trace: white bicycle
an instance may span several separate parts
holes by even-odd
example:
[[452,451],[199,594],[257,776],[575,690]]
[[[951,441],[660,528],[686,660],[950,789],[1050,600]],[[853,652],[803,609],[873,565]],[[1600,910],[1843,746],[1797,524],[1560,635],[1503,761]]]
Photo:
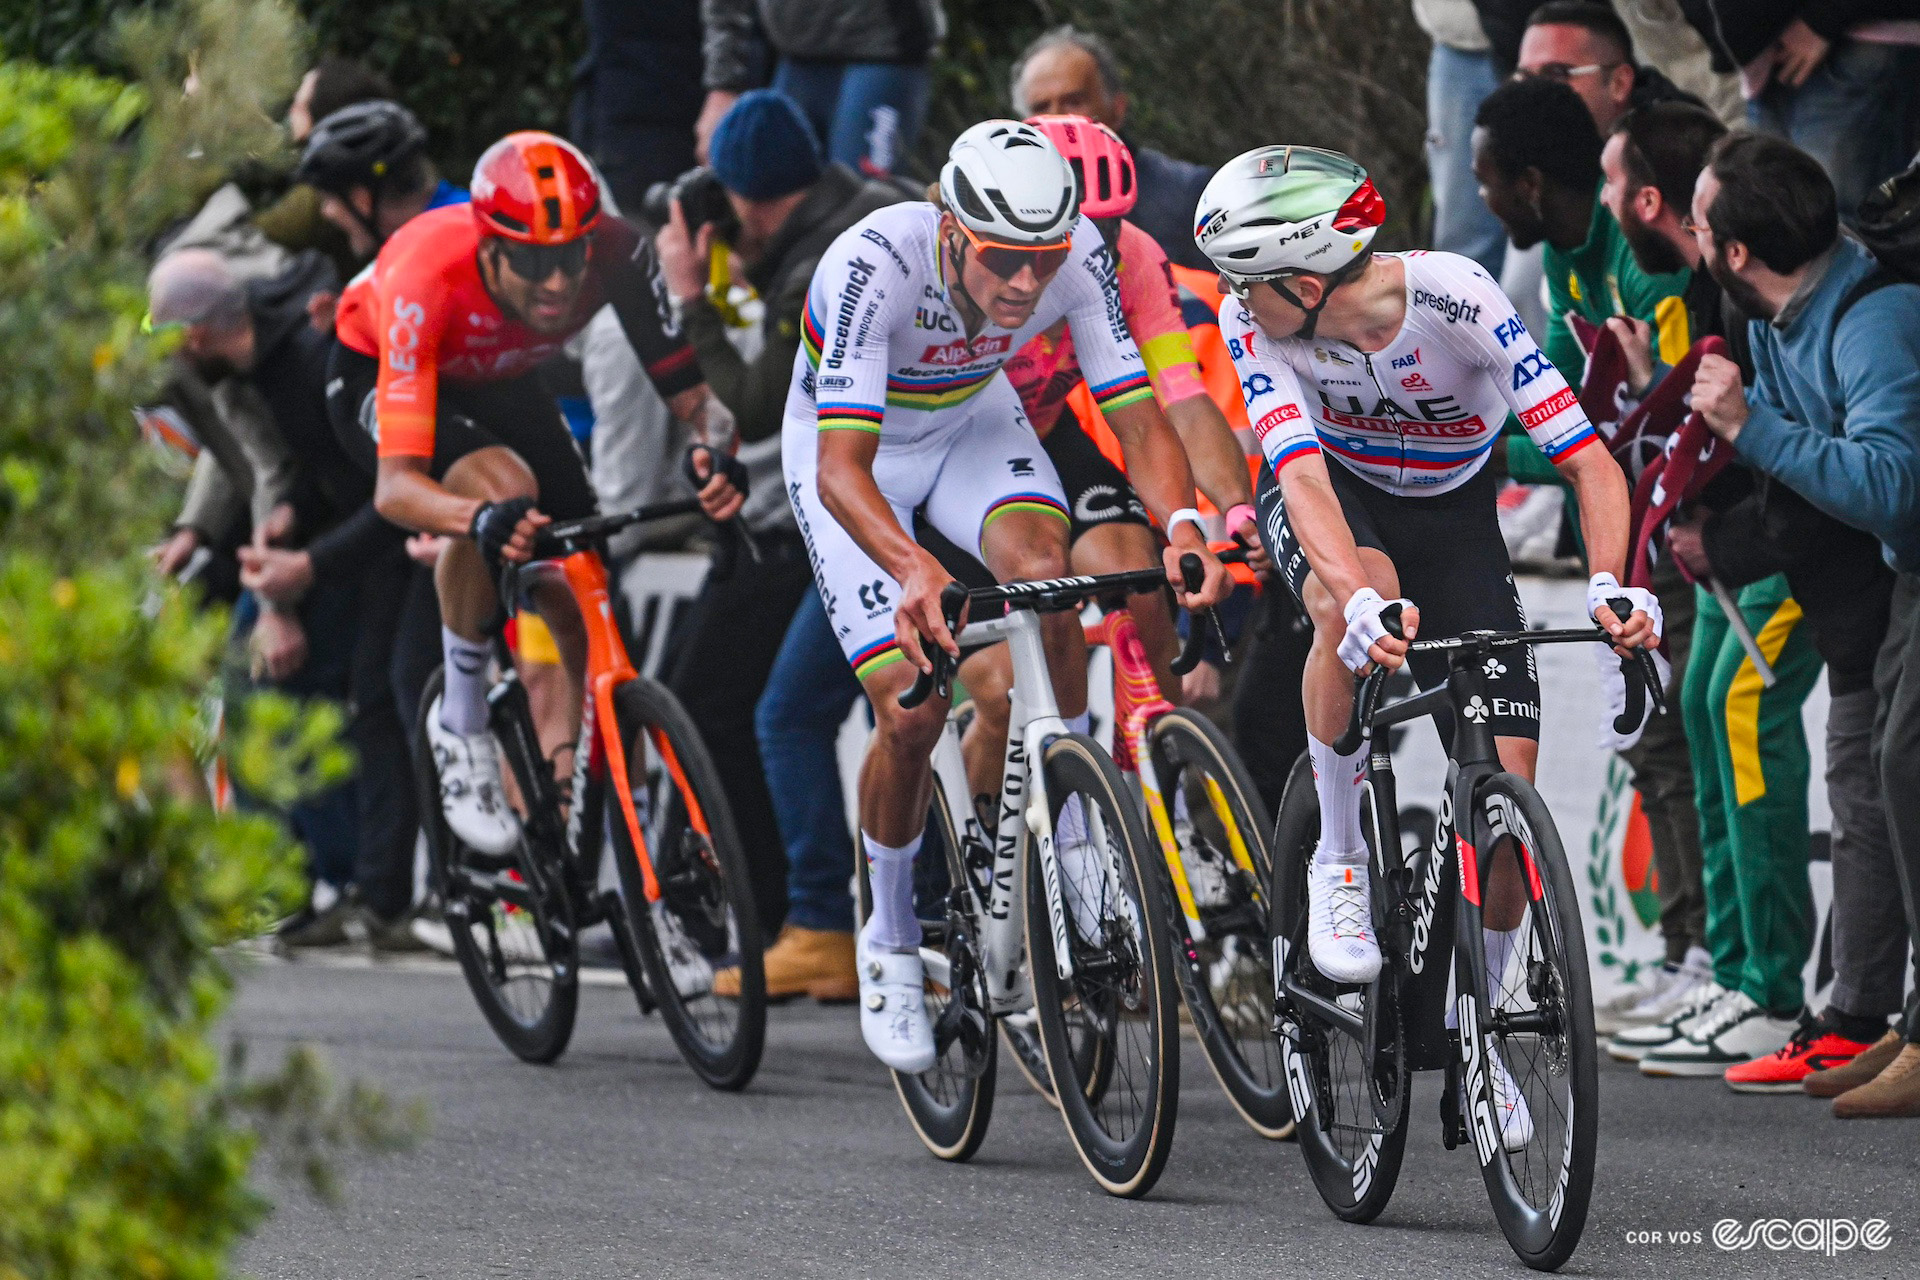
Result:
[[[934,780],[927,833],[916,866],[915,907],[922,920],[927,1009],[934,1026],[936,1063],[921,1074],[892,1073],[905,1109],[924,1144],[941,1159],[965,1161],[977,1151],[991,1119],[997,1059],[996,1020],[1032,1012],[1062,1116],[1081,1159],[1103,1189],[1116,1196],[1143,1196],[1159,1177],[1171,1146],[1178,1102],[1178,992],[1172,977],[1164,870],[1122,776],[1105,750],[1087,735],[1071,733],[1058,711],[1043,646],[1040,613],[1077,610],[1089,596],[1164,590],[1164,574],[1156,570],[1006,584],[972,591],[951,583],[941,599],[944,615],[964,648],[1007,641],[1014,665],[1008,741],[997,818],[988,832],[973,807],[962,757],[960,717],[950,714],[933,754]],[[935,667],[899,698],[906,708],[950,693],[952,661],[930,642]],[[963,608],[975,621],[959,630]],[[861,866],[862,909],[868,892]]]

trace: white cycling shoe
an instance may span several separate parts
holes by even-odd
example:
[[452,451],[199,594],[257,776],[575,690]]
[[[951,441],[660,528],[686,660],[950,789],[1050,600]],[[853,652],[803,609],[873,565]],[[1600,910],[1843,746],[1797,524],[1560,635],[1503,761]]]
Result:
[[507,803],[502,782],[501,765],[495,741],[489,732],[467,735],[458,734],[442,726],[439,699],[435,700],[427,716],[427,732],[438,776],[442,809],[449,827],[462,842],[482,854],[503,855],[512,851],[520,839],[520,820]]
[[699,951],[687,935],[680,919],[668,909],[665,901],[657,901],[650,905],[653,927],[668,969],[671,983],[681,1000],[692,1000],[713,990],[714,967]]
[[918,1074],[931,1069],[937,1060],[932,1029],[924,1004],[924,968],[918,952],[906,953],[869,945],[870,919],[857,936],[856,961],[859,985],[862,1035],[870,1051],[890,1069],[907,1074]]
[[1376,978],[1383,962],[1371,919],[1368,865],[1322,864],[1316,863],[1308,867],[1309,954],[1317,970],[1330,981],[1343,984],[1367,984]]
[[1510,1153],[1524,1150],[1534,1137],[1534,1127],[1525,1096],[1509,1073],[1498,1051],[1488,1053],[1493,1097],[1504,1149]]

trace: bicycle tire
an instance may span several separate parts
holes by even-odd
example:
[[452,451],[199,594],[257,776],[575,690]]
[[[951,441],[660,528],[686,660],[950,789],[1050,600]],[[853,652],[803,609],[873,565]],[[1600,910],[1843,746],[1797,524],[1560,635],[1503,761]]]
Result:
[[[1107,874],[1102,876],[1101,939],[1084,939],[1072,908],[1078,894],[1061,875],[1061,893],[1067,904],[1066,931],[1076,965],[1070,988],[1059,976],[1041,858],[1029,847],[1026,932],[1038,1024],[1061,1114],[1084,1165],[1108,1194],[1131,1198],[1147,1194],[1163,1171],[1172,1144],[1179,1098],[1179,1028],[1166,929],[1154,923],[1163,905],[1153,897],[1155,884],[1140,813],[1110,757],[1088,736],[1068,733],[1049,742],[1041,762],[1055,824],[1070,798],[1078,797],[1099,815],[1099,827],[1087,820],[1089,837],[1105,834]],[[1091,1082],[1077,1078],[1069,1021],[1070,1003],[1092,1011],[1089,1022],[1106,1028],[1111,1047],[1105,1073],[1121,1082],[1135,1080],[1134,1063],[1145,1084],[1131,1106],[1113,1107],[1113,1086],[1102,1083],[1098,1099],[1089,1097]],[[1089,970],[1120,973],[1110,988]],[[1122,1035],[1137,1023],[1140,1035]]]
[[[1267,892],[1271,882],[1271,857],[1265,844],[1272,824],[1238,754],[1215,724],[1192,710],[1176,709],[1157,718],[1148,734],[1168,819],[1163,832],[1184,843],[1204,840],[1214,845],[1213,856],[1238,869],[1231,845],[1236,834],[1254,873],[1239,869],[1226,874],[1227,901],[1202,909],[1208,939],[1197,944],[1189,935],[1182,911],[1167,911],[1176,942],[1174,972],[1207,1061],[1232,1104],[1254,1133],[1274,1141],[1292,1137],[1294,1120],[1279,1048],[1271,1033],[1273,990]],[[1187,836],[1172,818],[1177,795],[1197,776],[1201,785],[1187,797]],[[1235,997],[1223,1013],[1220,995]]]
[[[579,966],[569,940],[575,937],[573,908],[564,891],[558,854],[550,855],[543,872],[526,861],[539,853],[526,841],[510,856],[484,855],[460,842],[448,826],[442,811],[437,770],[427,734],[427,719],[441,695],[445,672],[437,667],[427,683],[415,721],[412,746],[419,807],[433,881],[443,898],[445,919],[464,978],[490,1027],[505,1046],[521,1060],[538,1064],[553,1063],[567,1048],[577,1018]],[[502,898],[502,892],[524,898],[520,905]],[[554,888],[544,894],[533,887],[545,884]]]
[[[1526,918],[1514,931],[1514,951],[1524,977],[1517,984],[1494,976],[1495,997],[1473,993],[1473,1025],[1466,1024],[1469,1000],[1461,1000],[1462,1057],[1468,1098],[1469,1126],[1495,1216],[1514,1253],[1531,1269],[1557,1271],[1577,1249],[1589,1212],[1598,1130],[1598,1043],[1594,1031],[1585,941],[1578,897],[1552,815],[1531,784],[1516,775],[1501,772],[1484,779],[1476,790],[1472,829],[1477,850],[1487,851],[1503,831],[1523,848],[1532,864]],[[1509,1151],[1491,1105],[1489,1064],[1495,1052],[1528,1104],[1531,1140]],[[1467,947],[1482,943],[1456,939],[1456,991],[1471,992]],[[1494,1025],[1518,1014],[1542,1020],[1519,1025],[1540,1028],[1502,1033]]]
[[[968,1065],[966,1045],[951,1043],[928,1071],[916,1075],[889,1070],[897,1094],[917,1135],[932,1155],[949,1162],[964,1162],[975,1156],[990,1127],[997,1085],[997,1057],[993,1035],[986,1033],[983,1046],[975,1045],[976,1061]],[[960,855],[961,844],[953,828],[943,786],[935,774],[929,814],[915,868],[915,909],[925,933],[922,949],[938,951],[952,968],[962,945],[973,945],[952,931],[953,922],[947,904],[949,885],[967,883]],[[952,992],[929,977],[924,998],[929,1019],[937,1024],[948,1007]],[[857,902],[862,925],[871,910],[871,890],[865,857],[857,860]],[[987,1018],[983,987],[970,992],[979,1019]],[[935,862],[945,874],[935,873]]]
[[[1337,1217],[1353,1223],[1369,1223],[1384,1210],[1396,1187],[1405,1149],[1410,1091],[1404,1055],[1367,1066],[1362,1044],[1277,997],[1280,1038],[1300,1149],[1322,1200]],[[1310,760],[1303,752],[1287,779],[1270,849],[1274,868],[1272,931],[1276,967],[1307,986],[1332,992],[1311,964],[1306,941],[1306,875],[1319,835],[1319,806]],[[1401,1033],[1393,996],[1398,970],[1389,957],[1374,985],[1348,997],[1357,1001],[1361,1015],[1386,1029],[1376,1033],[1384,1044]],[[1383,1125],[1373,1106],[1382,1094],[1399,1102]],[[1382,1089],[1380,1073],[1383,1067],[1390,1073]]]
[[[625,911],[651,995],[674,1042],[695,1074],[714,1089],[733,1092],[745,1087],[756,1072],[765,1045],[766,1003],[762,940],[746,864],[728,802],[703,741],[677,698],[659,683],[640,676],[623,683],[613,692],[617,727],[662,898],[650,905],[623,809],[611,784],[605,802]],[[685,969],[707,969],[707,989],[682,993],[673,976],[670,942]],[[711,971],[737,966],[740,992],[732,998],[712,994]],[[677,780],[651,735],[661,735],[680,767]],[[705,834],[695,828],[681,778],[706,822]],[[663,940],[656,911],[680,937]]]

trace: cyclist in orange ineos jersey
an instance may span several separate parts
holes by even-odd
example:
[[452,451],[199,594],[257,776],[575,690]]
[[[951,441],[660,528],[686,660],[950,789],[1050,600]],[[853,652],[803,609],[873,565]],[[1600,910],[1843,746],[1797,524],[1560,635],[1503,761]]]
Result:
[[[472,204],[423,213],[398,230],[341,296],[327,389],[330,416],[349,453],[376,476],[375,505],[382,515],[405,528],[453,537],[436,568],[445,658],[445,693],[428,723],[448,823],[461,839],[482,852],[507,852],[518,838],[518,823],[502,794],[499,761],[487,729],[485,624],[498,606],[494,575],[501,561],[525,562],[542,525],[593,514],[594,500],[579,454],[549,392],[533,371],[610,303],[656,389],[702,444],[731,452],[733,419],[707,389],[693,350],[675,329],[648,237],[601,209],[599,182],[582,154],[558,136],[531,131],[509,134],[482,154],[471,181]],[[530,591],[577,682],[583,659],[583,639],[562,587],[535,585]],[[715,519],[731,518],[743,499],[728,477],[732,459],[713,451],[698,457],[708,477],[700,500]]]

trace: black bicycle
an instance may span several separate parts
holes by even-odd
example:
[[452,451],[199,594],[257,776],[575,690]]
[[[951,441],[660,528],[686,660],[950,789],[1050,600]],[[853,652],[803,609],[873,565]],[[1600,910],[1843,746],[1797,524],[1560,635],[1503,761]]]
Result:
[[[1306,878],[1320,830],[1318,802],[1310,764],[1303,754],[1285,788],[1273,842],[1275,1021],[1303,1155],[1322,1198],[1341,1219],[1364,1224],[1383,1211],[1396,1185],[1404,1150],[1412,1071],[1445,1070],[1440,1116],[1445,1146],[1473,1145],[1499,1226],[1521,1261],[1538,1270],[1557,1270],[1577,1247],[1588,1215],[1597,1135],[1597,1052],[1580,907],[1559,836],[1546,806],[1528,780],[1501,769],[1491,731],[1488,680],[1504,654],[1539,644],[1609,642],[1599,628],[1473,634],[1414,642],[1410,649],[1448,655],[1446,684],[1381,707],[1386,672],[1376,669],[1357,684],[1353,720],[1337,751],[1368,747],[1363,803],[1371,861],[1373,915],[1384,963],[1368,986],[1334,984],[1320,975],[1308,955]],[[1387,727],[1450,714],[1453,726],[1445,788],[1431,843],[1410,853],[1402,845]],[[1524,885],[1524,911],[1501,972],[1490,974],[1481,928],[1489,885],[1501,863],[1506,883]],[[1649,695],[1660,707],[1660,686],[1648,653],[1621,660],[1628,688],[1621,732],[1640,722]],[[1458,1027],[1446,1026],[1450,975]],[[1399,636],[1397,608],[1388,609],[1389,629]],[[1622,599],[1610,604],[1623,619],[1631,607]]]
[[[456,838],[441,813],[438,774],[425,726],[440,697],[444,674],[436,670],[423,697],[413,742],[433,885],[442,896],[457,958],[481,1010],[503,1043],[524,1061],[551,1062],[566,1049],[579,998],[579,931],[600,922],[608,925],[643,1015],[658,1010],[687,1062],[710,1086],[742,1089],[756,1071],[763,1047],[766,1009],[760,932],[744,856],[717,773],[691,719],[670,691],[634,670],[615,617],[602,555],[606,538],[629,525],[699,512],[697,499],[549,525],[537,536],[533,563],[502,569],[499,598],[512,610],[523,574],[538,569],[557,573],[577,608],[588,642],[581,717],[569,778],[561,781],[541,747],[527,695],[504,635],[504,614],[490,633],[499,679],[488,692],[489,722],[514,786],[524,836],[512,852],[490,856]],[[599,888],[603,851],[610,840],[621,890]],[[721,557],[753,545],[736,523],[727,524]],[[716,988],[717,971],[735,970],[738,989],[723,993]]]

